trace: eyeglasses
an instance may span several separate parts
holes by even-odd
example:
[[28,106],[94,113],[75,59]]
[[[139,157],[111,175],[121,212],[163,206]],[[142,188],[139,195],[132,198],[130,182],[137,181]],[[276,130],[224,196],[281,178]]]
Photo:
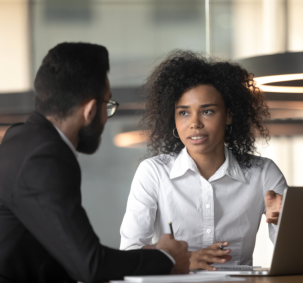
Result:
[[117,103],[117,102],[113,100],[108,100],[110,101],[101,101],[107,103],[107,114],[108,118],[112,117],[115,113],[119,105],[119,103]]

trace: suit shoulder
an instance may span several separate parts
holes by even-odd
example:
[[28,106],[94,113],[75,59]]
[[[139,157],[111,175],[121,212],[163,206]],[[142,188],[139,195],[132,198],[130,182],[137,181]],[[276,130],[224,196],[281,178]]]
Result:
[[25,124],[24,122],[18,122],[20,123],[15,123],[10,126],[7,130],[7,132],[13,129],[15,129]]
[[50,185],[54,188],[73,187],[73,186],[80,187],[81,177],[81,171],[78,162],[71,152],[71,155],[64,146],[64,144],[51,141],[40,145],[29,155],[20,169],[17,180],[25,184],[27,188],[37,188],[41,190],[47,189]]
[[61,168],[62,172],[72,171],[76,170],[80,172],[80,168],[77,160],[70,148],[63,142],[53,141],[46,141],[38,146],[35,150],[32,151],[30,155],[29,154],[26,160],[25,159],[24,165],[29,166],[37,166],[37,164],[52,166],[55,168]]

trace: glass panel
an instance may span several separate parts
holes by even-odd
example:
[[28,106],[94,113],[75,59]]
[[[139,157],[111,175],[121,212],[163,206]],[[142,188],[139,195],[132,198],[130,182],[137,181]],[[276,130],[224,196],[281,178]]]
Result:
[[141,85],[156,63],[160,60],[170,51],[177,48],[188,49],[201,52],[205,51],[204,1],[185,0],[181,1],[146,0],[132,1],[77,1],[77,6],[68,1],[55,1],[35,1],[31,2],[33,12],[34,56],[34,72],[36,71],[49,48],[63,41],[78,41],[98,43],[104,45],[109,49],[111,68],[109,76],[112,86],[128,86]]
[[30,55],[29,46],[28,17],[28,5],[27,1],[21,0],[10,1],[0,0],[0,69],[0,93],[8,93],[26,91],[30,90]]

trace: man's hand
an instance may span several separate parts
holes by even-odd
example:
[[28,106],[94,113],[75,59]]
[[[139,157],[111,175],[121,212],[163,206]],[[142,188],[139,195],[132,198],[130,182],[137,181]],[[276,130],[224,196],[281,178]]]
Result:
[[220,249],[220,245],[224,246],[222,247],[227,247],[229,243],[227,242],[218,242],[206,248],[193,252],[192,253],[190,260],[190,270],[197,269],[201,268],[210,271],[218,270],[216,269],[218,268],[211,266],[211,264],[216,263],[226,263],[226,262],[231,260],[232,256],[228,255],[231,251],[231,249],[226,249],[222,250]]
[[155,245],[156,247],[156,244],[152,244],[154,245],[147,245],[140,248],[143,249],[156,249]]
[[266,222],[269,223],[277,224],[281,208],[282,202],[282,195],[279,194],[274,192],[275,191],[271,190],[266,193],[264,201],[265,201],[266,211]]
[[176,262],[176,263],[172,271],[173,274],[188,274],[189,272],[189,259],[191,255],[191,254],[188,250],[188,245],[186,242],[182,241],[178,241],[174,239],[172,235],[168,234],[165,234],[160,237],[159,241],[155,244],[155,248],[157,249],[161,249],[167,252],[173,257]]

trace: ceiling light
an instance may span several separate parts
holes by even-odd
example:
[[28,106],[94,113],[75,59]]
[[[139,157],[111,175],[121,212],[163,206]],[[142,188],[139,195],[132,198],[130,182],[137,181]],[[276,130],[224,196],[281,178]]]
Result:
[[[261,90],[265,92],[286,93],[303,93],[303,52],[286,52],[284,53],[267,55],[252,57],[244,59],[238,60],[238,63],[250,72],[254,74],[257,85]],[[289,82],[284,85],[281,82]]]
[[272,92],[293,93],[303,93],[303,85],[302,87],[294,86],[283,86],[279,85],[279,86],[270,85],[266,85],[266,84],[280,82],[290,81],[303,80],[303,73],[299,74],[291,74],[275,75],[271,76],[257,77],[253,79],[256,81],[258,87],[263,91],[268,92]]

